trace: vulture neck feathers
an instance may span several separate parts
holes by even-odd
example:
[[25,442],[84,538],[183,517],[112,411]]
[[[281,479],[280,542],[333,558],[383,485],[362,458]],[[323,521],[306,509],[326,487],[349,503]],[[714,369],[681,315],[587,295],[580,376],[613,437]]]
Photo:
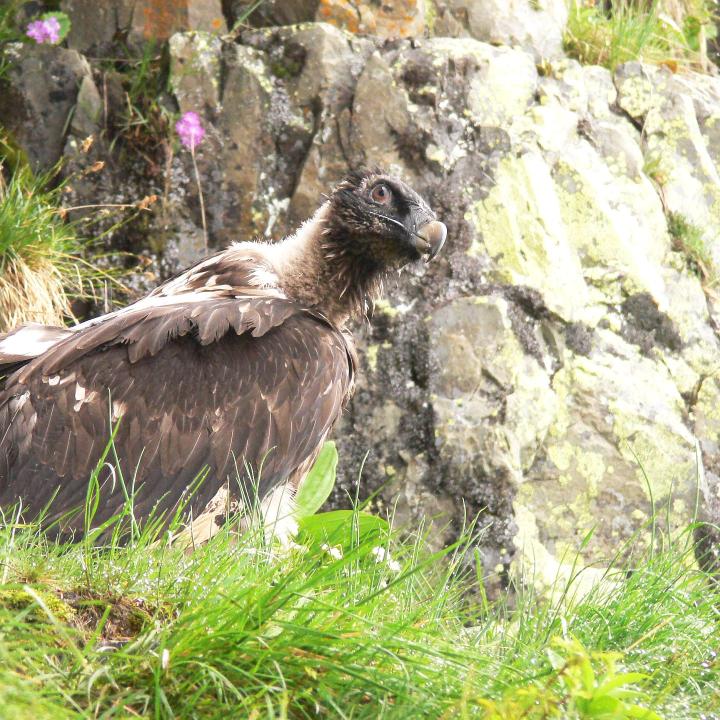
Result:
[[293,234],[278,243],[267,246],[273,266],[278,277],[278,284],[288,297],[308,308],[313,308],[340,328],[352,315],[365,315],[381,291],[383,277],[391,270],[371,258],[352,252],[353,244],[344,231],[333,224],[330,203],[326,202]]

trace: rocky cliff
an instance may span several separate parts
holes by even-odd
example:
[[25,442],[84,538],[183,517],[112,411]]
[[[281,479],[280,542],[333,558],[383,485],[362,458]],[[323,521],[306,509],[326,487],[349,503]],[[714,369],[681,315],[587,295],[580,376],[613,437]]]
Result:
[[[358,326],[363,369],[356,397],[338,431],[342,470],[334,502],[346,504],[361,470],[360,498],[379,490],[376,505],[393,507],[398,523],[432,516],[438,542],[455,536],[466,520],[480,513],[483,570],[502,580],[519,571],[542,586],[569,572],[577,550],[588,567],[600,565],[630,538],[649,543],[648,521],[655,512],[662,529],[683,528],[696,517],[717,521],[720,505],[720,307],[720,78],[631,62],[615,70],[581,65],[561,54],[565,3],[517,3],[513,14],[492,2],[396,3],[393,15],[360,2],[349,20],[343,2],[267,3],[247,27],[222,36],[245,6],[241,1],[179,18],[123,13],[112,3],[93,2],[92,22],[81,20],[87,2],[67,0],[62,4],[74,21],[67,48],[13,46],[0,105],[0,121],[38,167],[65,155],[71,168],[103,158],[110,164],[101,177],[72,187],[79,200],[134,201],[152,191],[163,197],[151,221],[132,229],[132,249],[150,254],[165,275],[203,252],[197,195],[189,153],[172,152],[167,140],[143,153],[112,141],[113,114],[121,113],[124,101],[118,79],[99,60],[121,30],[139,47],[151,36],[167,39],[161,66],[167,74],[158,102],[172,111],[196,110],[207,124],[208,138],[197,150],[212,247],[255,236],[278,237],[310,214],[324,192],[350,167],[370,163],[401,174],[429,199],[449,228],[448,249],[436,264],[411,268],[392,283],[370,322]],[[85,157],[78,146],[91,133],[97,141]]]

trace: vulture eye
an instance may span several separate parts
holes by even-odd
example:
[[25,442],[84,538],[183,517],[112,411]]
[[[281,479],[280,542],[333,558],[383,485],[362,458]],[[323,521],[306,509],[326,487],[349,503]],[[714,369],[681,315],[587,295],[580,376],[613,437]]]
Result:
[[389,204],[392,196],[392,193],[388,187],[384,184],[379,184],[372,189],[371,194],[371,199],[378,204],[385,205]]

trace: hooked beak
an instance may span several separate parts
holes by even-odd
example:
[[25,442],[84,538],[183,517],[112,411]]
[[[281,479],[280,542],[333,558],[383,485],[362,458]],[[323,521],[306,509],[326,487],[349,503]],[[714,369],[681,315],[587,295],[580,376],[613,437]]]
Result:
[[421,226],[414,234],[412,241],[415,248],[421,255],[427,254],[426,262],[429,263],[438,255],[444,244],[447,236],[447,229],[443,222],[433,220]]

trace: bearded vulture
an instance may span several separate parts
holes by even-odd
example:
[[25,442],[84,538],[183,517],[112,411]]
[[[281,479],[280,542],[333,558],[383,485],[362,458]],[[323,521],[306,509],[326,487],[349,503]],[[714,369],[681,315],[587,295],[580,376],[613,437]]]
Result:
[[439,253],[448,232],[422,198],[402,181],[379,171],[361,171],[348,175],[308,221],[294,234],[277,243],[241,242],[197,263],[130,306],[67,329],[28,324],[0,338],[0,460],[0,510],[20,506],[26,519],[49,506],[44,522],[59,524],[62,535],[81,536],[83,527],[82,509],[91,475],[114,432],[114,450],[100,476],[101,501],[92,523],[96,526],[121,511],[130,488],[134,489],[134,516],[140,518],[173,511],[199,476],[206,475],[188,504],[196,517],[225,486],[247,491],[252,481],[260,498],[283,492],[283,512],[292,513],[292,495],[303,481],[353,391],[356,357],[352,339],[344,325],[351,316],[366,312],[387,274],[426,255],[428,261]]

